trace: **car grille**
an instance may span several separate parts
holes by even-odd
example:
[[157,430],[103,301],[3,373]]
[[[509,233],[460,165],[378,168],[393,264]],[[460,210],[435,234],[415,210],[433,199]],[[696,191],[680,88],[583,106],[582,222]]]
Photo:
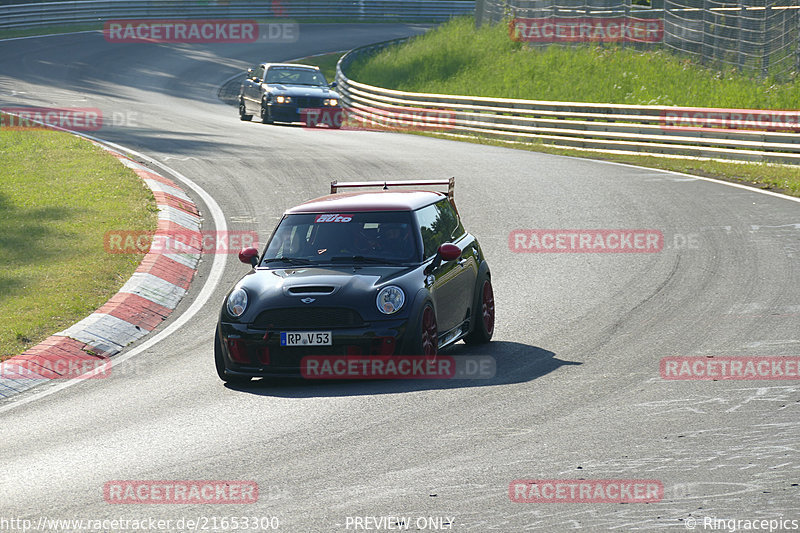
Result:
[[312,329],[358,327],[364,324],[363,318],[355,311],[345,308],[319,307],[305,307],[301,308],[293,308],[271,309],[261,312],[253,323],[253,327],[260,329]]
[[[388,347],[382,344],[382,338],[368,338],[364,339],[353,339],[331,346],[298,346],[288,347],[277,345],[273,341],[269,347],[269,365],[264,366],[277,367],[290,367],[299,368],[304,357],[313,356],[317,357],[332,356],[342,356],[351,355],[355,356],[366,355],[392,355],[395,350],[394,343],[388,346],[389,351],[383,351]],[[255,353],[256,359],[259,354]]]
[[266,339],[255,340],[246,342],[247,355],[250,361],[244,365],[266,368],[272,371],[284,371],[299,372],[303,358],[309,356],[322,357],[326,356],[391,355],[395,353],[397,347],[394,342],[387,343],[385,337],[351,338],[330,346],[279,346],[280,336],[278,332],[274,332]]
[[296,97],[295,99],[298,107],[303,108],[318,108],[323,106],[323,98],[313,97]]
[[329,346],[307,347],[290,347],[272,346],[270,349],[270,361],[269,366],[274,367],[287,367],[300,368],[303,357],[336,356],[344,356],[347,352],[345,346]]

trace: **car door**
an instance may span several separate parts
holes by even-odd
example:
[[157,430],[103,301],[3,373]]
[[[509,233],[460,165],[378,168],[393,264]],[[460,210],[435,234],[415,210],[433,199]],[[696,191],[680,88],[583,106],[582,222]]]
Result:
[[448,242],[457,245],[462,251],[461,257],[455,261],[442,262],[430,272],[428,279],[429,288],[436,313],[439,332],[443,333],[459,325],[464,319],[471,306],[477,272],[477,268],[474,253],[474,240],[466,234],[455,210],[447,199],[418,210],[416,214],[422,237],[425,259],[434,257],[440,245]]
[[252,76],[258,81],[255,81],[251,78],[246,79],[243,85],[243,97],[248,113],[256,114],[260,113],[261,91],[261,80],[263,80],[265,68],[264,65],[260,65],[255,68]]

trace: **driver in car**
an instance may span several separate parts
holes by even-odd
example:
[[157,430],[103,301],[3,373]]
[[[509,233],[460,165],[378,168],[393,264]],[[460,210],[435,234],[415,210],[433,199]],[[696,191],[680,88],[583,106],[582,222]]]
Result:
[[377,241],[378,251],[384,256],[390,258],[404,260],[410,259],[413,255],[415,245],[409,224],[403,223],[382,223],[378,230]]

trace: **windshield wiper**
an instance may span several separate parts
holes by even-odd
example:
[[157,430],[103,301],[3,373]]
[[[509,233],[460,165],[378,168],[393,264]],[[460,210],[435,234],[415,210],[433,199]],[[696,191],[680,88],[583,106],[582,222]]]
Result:
[[398,265],[403,263],[399,261],[379,258],[356,255],[357,256],[340,256],[334,257],[329,260],[332,262],[349,262],[360,263],[383,264]]
[[263,260],[261,264],[265,264],[273,262],[283,262],[291,264],[302,264],[304,265],[309,264],[313,264],[314,262],[310,260],[304,258],[282,257],[278,257],[276,258],[272,258]]

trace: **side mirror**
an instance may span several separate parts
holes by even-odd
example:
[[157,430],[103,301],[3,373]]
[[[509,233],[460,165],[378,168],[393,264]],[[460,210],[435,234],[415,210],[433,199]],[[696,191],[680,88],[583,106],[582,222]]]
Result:
[[458,246],[450,243],[444,243],[438,248],[437,253],[432,263],[424,271],[425,275],[430,274],[435,269],[439,267],[443,261],[448,262],[460,258],[462,252]]
[[438,250],[438,254],[441,259],[446,262],[455,260],[461,257],[461,249],[457,246],[453,244],[449,243],[445,243],[440,246]]
[[239,259],[242,263],[248,264],[254,267],[257,265],[259,252],[257,248],[252,247],[248,247],[241,250],[238,255]]
[[335,81],[329,84],[329,88],[334,88],[338,86],[338,83]]
[[249,68],[247,69],[248,77],[252,77],[253,73],[254,72],[252,68]]

